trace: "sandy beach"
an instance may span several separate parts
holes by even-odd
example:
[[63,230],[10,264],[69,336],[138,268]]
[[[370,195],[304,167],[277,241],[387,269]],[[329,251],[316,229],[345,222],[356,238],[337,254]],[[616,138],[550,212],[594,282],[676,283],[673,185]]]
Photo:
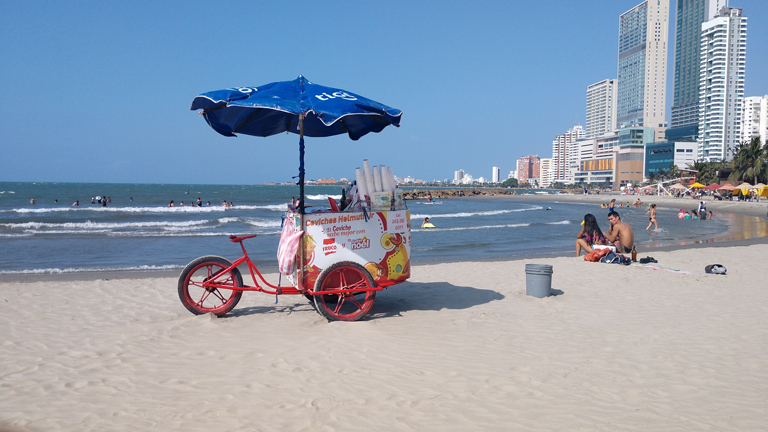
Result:
[[[655,203],[660,208],[677,209],[681,208],[687,210],[696,209],[700,200],[694,200],[689,197],[683,198],[675,198],[668,196],[642,195],[624,195],[617,193],[610,193],[598,195],[569,195],[565,194],[555,195],[528,195],[496,196],[512,199],[526,201],[540,201],[579,202],[599,204],[608,204],[612,199],[616,199],[617,211],[620,203],[632,203],[639,197],[646,208],[649,203]],[[705,197],[700,201],[706,201],[708,211],[724,213],[731,213],[765,218],[768,213],[768,200],[764,197],[758,202],[741,202],[736,200],[730,201],[721,201],[715,200],[711,197]]]
[[[302,296],[273,296],[246,292],[237,308],[226,317],[194,316],[177,299],[175,278],[64,280],[0,283],[0,431],[190,430],[328,431],[385,430],[511,430],[534,431],[569,430],[763,430],[768,422],[768,296],[766,292],[768,244],[739,247],[712,247],[651,253],[661,266],[684,272],[586,262],[576,257],[487,262],[449,263],[415,266],[410,281],[379,293],[371,314],[364,321],[327,323]],[[552,297],[540,299],[525,295],[525,263],[545,263],[553,265]],[[704,275],[705,264],[721,263],[729,270],[726,276]]]

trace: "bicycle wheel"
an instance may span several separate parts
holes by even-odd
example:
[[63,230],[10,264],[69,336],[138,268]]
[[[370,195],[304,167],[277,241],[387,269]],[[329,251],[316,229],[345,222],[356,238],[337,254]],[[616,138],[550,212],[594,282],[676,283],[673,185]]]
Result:
[[376,291],[355,291],[355,289],[376,287],[370,274],[365,268],[358,264],[350,261],[342,261],[331,265],[321,272],[316,281],[313,292],[329,290],[343,290],[343,293],[336,294],[314,295],[315,308],[330,321],[356,321],[366,315],[372,307],[375,299]]
[[[237,267],[226,273],[222,273],[233,264],[224,258],[216,256],[206,256],[198,258],[187,265],[180,275],[178,283],[178,294],[183,305],[191,312],[197,315],[208,313],[212,313],[218,316],[222,316],[232,310],[238,304],[243,292],[237,288],[243,287],[242,277]],[[222,288],[203,287],[203,283],[214,279],[217,285],[228,287]]]

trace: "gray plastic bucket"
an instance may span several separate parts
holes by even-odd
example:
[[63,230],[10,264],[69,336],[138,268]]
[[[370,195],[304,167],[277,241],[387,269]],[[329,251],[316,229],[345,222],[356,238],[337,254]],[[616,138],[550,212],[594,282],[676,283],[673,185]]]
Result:
[[526,294],[533,297],[542,298],[547,297],[551,295],[551,284],[553,269],[551,265],[541,264],[526,264],[525,268],[526,276]]

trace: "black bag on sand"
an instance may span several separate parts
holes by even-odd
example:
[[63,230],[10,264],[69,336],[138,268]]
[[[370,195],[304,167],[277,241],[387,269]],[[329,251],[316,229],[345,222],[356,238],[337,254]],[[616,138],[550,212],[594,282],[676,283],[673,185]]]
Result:
[[714,265],[709,265],[705,267],[705,272],[709,274],[712,274],[725,275],[727,271],[725,267],[719,264],[712,264]]

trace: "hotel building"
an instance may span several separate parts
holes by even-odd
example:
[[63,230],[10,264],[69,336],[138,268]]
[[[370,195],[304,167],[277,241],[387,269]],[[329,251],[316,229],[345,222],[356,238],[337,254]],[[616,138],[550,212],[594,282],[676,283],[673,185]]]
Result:
[[673,131],[673,135],[692,137],[695,141],[698,132],[699,120],[699,102],[701,29],[703,23],[714,18],[717,12],[727,5],[727,0],[677,0],[674,54],[674,85],[670,127],[674,129],[681,128],[687,128],[687,130]]
[[562,134],[558,136],[553,140],[552,147],[552,182],[558,182],[569,183],[573,182],[572,172],[570,170],[571,164],[575,159],[577,155],[577,151],[573,144],[578,139],[584,138],[585,133],[582,126],[578,125]]
[[748,97],[744,99],[742,115],[741,117],[742,123],[742,131],[741,142],[745,142],[749,141],[754,137],[759,136],[763,145],[766,145],[766,141],[768,133],[768,95],[761,97]]
[[734,150],[742,138],[741,127],[741,117],[743,108],[747,18],[743,16],[742,9],[726,7],[720,10],[713,19],[702,24],[700,56],[699,113],[698,150],[698,160],[707,161],[733,160]]
[[523,184],[528,183],[532,185],[538,182],[540,171],[540,159],[538,155],[529,155],[521,158],[517,163],[518,179],[519,184]]
[[669,8],[669,0],[646,0],[620,16],[619,23],[618,75],[617,104],[617,128],[636,127],[654,127],[659,137],[665,128],[667,51]]
[[586,138],[593,138],[612,131],[616,128],[616,108],[617,80],[613,79],[606,79],[587,87],[587,93],[586,132]]

